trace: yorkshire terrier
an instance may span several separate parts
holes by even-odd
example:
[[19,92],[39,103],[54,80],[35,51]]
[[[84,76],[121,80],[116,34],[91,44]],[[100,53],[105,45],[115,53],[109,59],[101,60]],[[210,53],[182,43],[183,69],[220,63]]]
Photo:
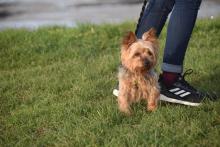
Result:
[[121,64],[122,64],[119,68],[118,79],[119,77],[119,91],[118,100],[119,110],[125,114],[130,115],[131,111],[130,107],[132,103],[137,102],[141,100],[147,100],[147,110],[152,111],[156,110],[157,106],[157,102],[160,94],[159,87],[157,80],[158,80],[156,75],[154,72],[154,68],[157,62],[158,54],[158,41],[156,35],[156,31],[152,28],[143,34],[142,39],[137,39],[133,32],[129,32],[123,39],[121,46]]

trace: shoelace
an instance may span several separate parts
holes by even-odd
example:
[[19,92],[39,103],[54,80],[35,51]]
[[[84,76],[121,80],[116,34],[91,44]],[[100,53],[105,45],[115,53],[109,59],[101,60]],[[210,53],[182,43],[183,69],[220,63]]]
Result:
[[185,78],[186,76],[192,74],[193,72],[193,70],[191,69],[187,69],[189,70],[186,70],[183,74],[179,76],[179,79],[185,88],[189,88],[195,91],[196,92],[198,91],[186,81]]
[[187,88],[189,87],[190,88],[196,92],[199,96],[203,97],[207,97],[212,99],[213,100],[217,99],[217,97],[216,93],[211,92],[213,93],[211,93],[199,91],[192,86],[185,80],[185,76],[189,75],[193,73],[193,70],[192,69],[188,69],[181,75],[180,75],[179,79],[183,84],[184,87]]

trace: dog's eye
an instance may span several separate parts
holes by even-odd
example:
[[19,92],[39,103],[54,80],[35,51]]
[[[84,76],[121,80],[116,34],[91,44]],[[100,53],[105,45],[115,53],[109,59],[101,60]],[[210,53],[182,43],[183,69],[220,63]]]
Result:
[[136,57],[140,55],[141,54],[137,52],[137,53],[134,54],[134,57]]
[[153,55],[152,52],[148,51],[148,55],[151,56]]

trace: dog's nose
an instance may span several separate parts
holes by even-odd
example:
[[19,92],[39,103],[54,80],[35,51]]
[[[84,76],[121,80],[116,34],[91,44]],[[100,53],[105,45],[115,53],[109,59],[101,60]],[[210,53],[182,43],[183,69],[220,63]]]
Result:
[[145,59],[144,62],[144,66],[149,66],[150,62],[148,59]]

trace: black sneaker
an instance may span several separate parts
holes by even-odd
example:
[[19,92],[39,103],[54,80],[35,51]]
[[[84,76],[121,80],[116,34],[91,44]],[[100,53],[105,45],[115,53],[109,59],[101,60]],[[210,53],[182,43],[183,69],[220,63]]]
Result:
[[174,103],[182,104],[192,106],[199,106],[204,99],[204,98],[208,98],[212,100],[216,99],[217,98],[213,93],[212,95],[207,93],[202,92],[197,90],[193,87],[186,81],[185,80],[185,76],[190,74],[194,71],[192,69],[188,69],[183,75],[179,75],[179,77],[177,81],[171,86],[167,88],[163,82],[161,74],[159,79],[160,87],[161,96],[160,94],[160,100],[163,101]]
[[[217,98],[218,97],[214,94],[210,94],[203,92],[197,90],[193,87],[186,81],[185,80],[185,76],[190,74],[194,71],[192,69],[188,69],[183,75],[179,75],[179,77],[177,81],[171,86],[170,87],[166,87],[164,83],[162,81],[162,76],[160,75],[159,81],[158,81],[160,85],[160,100],[163,101],[174,103],[182,104],[192,106],[199,106],[204,99],[205,98],[207,98],[211,100],[216,100]],[[113,95],[118,96],[119,92],[118,87],[118,83],[117,85],[113,90]]]

